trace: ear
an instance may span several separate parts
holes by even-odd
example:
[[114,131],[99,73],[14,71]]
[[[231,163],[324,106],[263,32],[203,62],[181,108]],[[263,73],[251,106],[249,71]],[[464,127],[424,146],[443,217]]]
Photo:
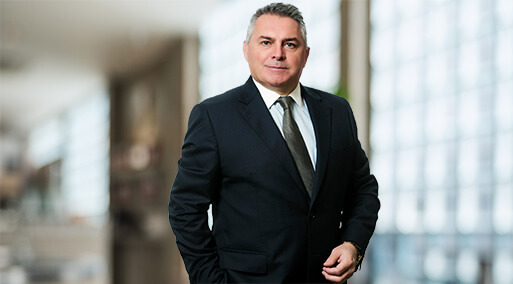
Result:
[[248,46],[246,42],[247,41],[244,41],[243,46],[243,50],[244,56],[246,60],[247,62],[248,60],[248,54],[247,56],[248,50]]

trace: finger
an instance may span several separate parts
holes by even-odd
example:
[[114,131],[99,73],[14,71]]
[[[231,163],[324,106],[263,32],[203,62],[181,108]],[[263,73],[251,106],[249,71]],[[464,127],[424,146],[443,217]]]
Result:
[[351,273],[355,271],[355,266],[350,264],[348,265],[338,264],[340,265],[338,265],[334,267],[324,267],[323,270],[324,271],[329,274],[332,275],[336,276],[340,276],[347,273]]
[[330,267],[336,265],[338,261],[338,259],[340,255],[336,253],[332,252],[326,261],[325,260],[324,266],[326,267]]
[[353,274],[345,274],[341,276],[337,276],[328,274],[325,272],[322,273],[326,280],[327,280],[334,283],[342,283],[348,280],[352,275]]
[[350,278],[351,278],[354,272],[354,270],[350,271],[352,272],[348,271],[341,275],[334,275],[330,274],[325,271],[322,272],[322,273],[326,280],[336,283],[341,283],[348,280]]
[[331,275],[339,276],[345,273],[348,269],[348,267],[338,266],[334,266],[336,267],[326,267],[322,270]]
[[326,280],[327,280],[334,283],[340,283],[344,281],[344,278],[343,280],[342,276],[331,275],[323,271],[322,273]]
[[355,262],[346,258],[339,260],[337,266],[325,267],[322,269],[324,270],[330,274],[337,275],[341,275],[348,270],[352,268],[354,269],[356,266]]

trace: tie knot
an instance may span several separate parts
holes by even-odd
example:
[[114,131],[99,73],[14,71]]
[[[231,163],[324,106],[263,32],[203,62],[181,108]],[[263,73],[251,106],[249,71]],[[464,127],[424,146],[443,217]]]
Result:
[[287,109],[289,108],[291,103],[292,103],[292,98],[289,96],[280,96],[277,100],[285,111]]

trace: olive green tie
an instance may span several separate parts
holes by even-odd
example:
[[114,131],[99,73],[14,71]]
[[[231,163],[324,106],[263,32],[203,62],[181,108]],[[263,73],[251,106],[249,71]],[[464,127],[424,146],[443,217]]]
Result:
[[283,131],[285,140],[295,162],[305,187],[310,197],[312,196],[314,173],[312,162],[308,153],[305,143],[297,125],[293,117],[291,108],[293,101],[291,97],[287,96],[282,96],[277,100],[284,110],[283,121]]

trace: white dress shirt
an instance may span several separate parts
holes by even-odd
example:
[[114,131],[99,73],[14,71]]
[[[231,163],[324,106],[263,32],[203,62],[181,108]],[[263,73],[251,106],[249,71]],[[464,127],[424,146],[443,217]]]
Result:
[[[301,133],[311,159],[314,170],[316,169],[316,162],[317,150],[315,133],[312,121],[305,101],[301,94],[301,89],[299,83],[296,87],[288,96],[292,97],[293,101],[295,102],[292,107],[292,114]],[[273,91],[268,89],[255,80],[253,80],[259,91],[271,115],[283,136],[283,117],[284,111],[280,104],[276,101],[281,95]]]

